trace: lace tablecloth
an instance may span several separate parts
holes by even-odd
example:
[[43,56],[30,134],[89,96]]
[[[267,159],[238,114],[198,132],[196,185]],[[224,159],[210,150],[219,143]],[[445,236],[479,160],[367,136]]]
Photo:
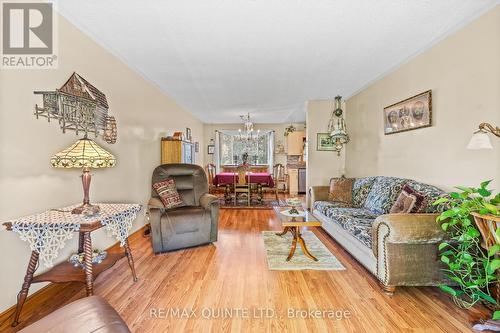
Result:
[[63,248],[67,240],[72,238],[74,233],[79,231],[81,223],[86,223],[98,221],[120,242],[120,246],[123,246],[129,234],[132,224],[142,207],[141,205],[137,204],[99,203],[100,209],[99,214],[87,217],[82,215],[71,214],[71,210],[80,205],[74,205],[56,210],[51,210],[10,221],[12,225],[12,230],[20,235],[21,239],[28,242],[32,251],[38,252],[40,258],[47,267],[52,267],[54,259],[58,256],[59,249]]

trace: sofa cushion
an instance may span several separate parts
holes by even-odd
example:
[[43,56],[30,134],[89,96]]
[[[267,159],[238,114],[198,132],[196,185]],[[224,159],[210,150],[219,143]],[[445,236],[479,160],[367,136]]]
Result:
[[328,209],[324,215],[329,219],[331,223],[336,223],[362,243],[371,249],[372,241],[372,235],[371,228],[376,216],[376,215],[369,211],[362,208],[333,207]]
[[389,212],[390,214],[397,213],[413,213],[420,212],[425,205],[425,197],[420,193],[412,189],[409,185],[405,185],[403,188],[396,201],[391,208]]
[[411,180],[406,184],[409,186],[415,191],[421,194],[425,197],[425,202],[422,208],[419,212],[432,213],[442,212],[447,209],[446,205],[442,205],[434,206],[433,202],[439,198],[448,195],[444,191],[434,186],[422,183],[412,180]]
[[346,203],[347,205],[352,206],[352,192],[353,184],[355,180],[354,178],[349,178],[341,177],[339,178],[333,178],[330,180],[329,191],[329,201]]
[[349,206],[344,203],[340,202],[324,201],[316,201],[314,204],[313,209],[318,211],[325,215],[326,215],[326,211],[331,208],[343,207],[347,207]]
[[386,177],[380,176],[376,178],[364,204],[364,207],[374,213],[379,215],[388,213],[399,195],[403,187],[408,181],[407,179],[404,179],[392,177]]
[[176,188],[176,182],[170,178],[163,181],[159,182],[153,184],[153,187],[156,191],[159,196],[165,207],[165,208],[169,209],[177,207],[184,206],[184,203]]
[[353,207],[363,207],[366,199],[376,178],[377,177],[364,177],[362,178],[358,178],[354,181],[353,186],[352,194],[353,202]]

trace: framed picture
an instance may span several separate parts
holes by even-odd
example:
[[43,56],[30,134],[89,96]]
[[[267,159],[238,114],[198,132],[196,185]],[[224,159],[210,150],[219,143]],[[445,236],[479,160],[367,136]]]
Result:
[[190,142],[191,142],[192,139],[191,134],[191,130],[190,128],[186,128],[186,140]]
[[208,154],[214,154],[215,152],[215,145],[208,145]]
[[385,135],[421,128],[432,126],[432,90],[427,91],[404,100],[384,108],[384,131]]
[[334,151],[334,140],[331,138],[330,133],[317,133],[317,151]]

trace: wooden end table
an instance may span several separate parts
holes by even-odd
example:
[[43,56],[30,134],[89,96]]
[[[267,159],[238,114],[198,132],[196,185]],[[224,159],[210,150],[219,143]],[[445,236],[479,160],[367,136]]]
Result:
[[276,235],[281,236],[285,235],[287,232],[291,232],[293,236],[291,247],[289,254],[286,261],[290,261],[294,255],[296,248],[298,242],[301,247],[304,254],[309,258],[315,261],[319,260],[311,254],[307,248],[306,244],[301,234],[300,229],[303,227],[316,227],[321,226],[321,222],[309,212],[306,210],[298,209],[305,214],[303,217],[292,217],[281,214],[283,211],[293,208],[291,207],[276,206],[272,208],[280,221],[283,227],[283,231],[279,233],[276,233]]
[[[101,263],[92,265],[92,249],[91,232],[98,230],[104,226],[99,219],[87,222],[81,222],[79,232],[78,254],[84,252],[84,268],[76,267],[66,260],[54,266],[47,271],[35,276],[34,274],[39,265],[39,253],[36,251],[32,251],[22,286],[17,298],[17,302],[16,309],[12,326],[17,326],[22,309],[27,297],[29,289],[32,283],[47,282],[59,283],[68,282],[76,282],[85,283],[87,296],[93,296],[93,283],[97,276],[113,266],[119,260],[126,256],[129,264],[134,282],[137,281],[133,257],[127,238],[123,245],[124,251],[120,253],[108,253],[106,257]],[[3,223],[7,230],[12,231],[12,222]]]

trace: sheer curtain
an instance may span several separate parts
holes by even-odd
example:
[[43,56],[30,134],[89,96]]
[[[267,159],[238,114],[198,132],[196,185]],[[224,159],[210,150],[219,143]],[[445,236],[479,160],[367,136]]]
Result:
[[214,158],[216,169],[216,173],[220,173],[221,168],[220,165],[220,136],[221,132],[216,130],[215,135],[215,145]]
[[274,146],[275,132],[273,131],[272,130],[269,134],[269,139],[268,146],[269,144],[268,153],[268,159],[269,167],[268,169],[269,173],[272,173],[273,165],[274,167],[274,150],[275,144]]

